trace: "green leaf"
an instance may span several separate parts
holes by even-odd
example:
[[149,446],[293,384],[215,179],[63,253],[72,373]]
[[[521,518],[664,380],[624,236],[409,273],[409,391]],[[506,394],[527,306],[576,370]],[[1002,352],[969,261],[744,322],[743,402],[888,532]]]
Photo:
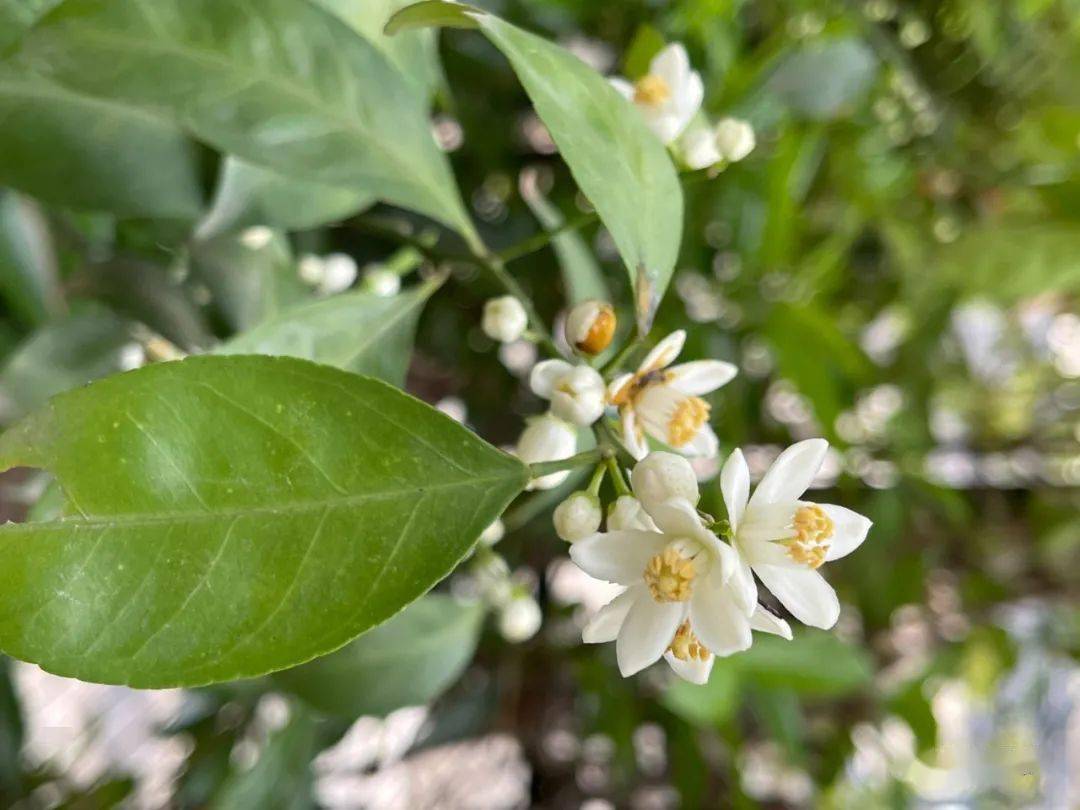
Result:
[[62,311],[63,306],[55,257],[46,221],[36,206],[13,193],[0,190],[0,295],[14,316],[25,325],[35,325]]
[[697,685],[676,678],[663,695],[661,701],[667,708],[680,717],[695,725],[706,727],[721,726],[734,716],[739,707],[740,691],[740,676],[737,659],[717,659],[707,684]]
[[389,203],[416,210],[460,231],[470,240],[475,237],[446,160],[433,140],[424,103],[380,50],[327,11],[302,0],[264,0],[256,4],[223,3],[216,0],[70,0],[41,22],[24,40],[22,53],[58,81],[95,96],[166,110],[199,138],[242,159],[318,183],[365,191]]
[[[551,238],[551,243],[559,264],[569,304],[573,304],[589,299],[610,300],[610,295],[600,267],[593,253],[577,230],[567,230]],[[535,185],[527,191],[523,190],[522,197],[545,230],[553,231],[564,225],[564,219],[559,209],[546,198]]]
[[254,765],[244,770],[232,771],[209,806],[212,810],[248,810],[253,807],[262,810],[304,810],[315,806],[312,798],[313,780],[311,770],[311,762],[318,750],[318,724],[312,715],[292,707],[290,719],[286,725],[271,734]]
[[748,682],[760,687],[780,689],[791,689],[802,694],[818,696],[842,696],[867,686],[875,669],[867,653],[858,647],[844,642],[831,633],[807,629],[791,641],[762,634],[756,635],[752,647],[736,659]]
[[364,715],[384,715],[400,707],[427,703],[436,698],[458,678],[472,658],[478,639],[484,613],[480,604],[462,604],[447,596],[429,594],[386,623],[366,633],[338,651],[297,668],[275,674],[276,681],[317,709],[349,719]]
[[13,351],[0,371],[0,388],[11,401],[19,415],[42,406],[48,398],[96,379],[122,370],[122,350],[133,342],[131,325],[104,307],[94,305],[80,307],[67,316],[43,325]]
[[312,291],[300,279],[287,241],[283,234],[275,233],[267,244],[251,247],[243,238],[228,234],[191,244],[192,274],[210,290],[212,304],[231,328],[237,332],[250,329],[292,307],[310,300]]
[[79,518],[0,527],[0,649],[59,674],[92,681],[147,687],[188,686],[257,676],[328,653],[400,610],[452,571],[482,531],[526,484],[527,468],[444,415],[383,382],[289,358],[201,356],[142,368],[57,397],[0,438],[0,467],[45,467],[58,479]]
[[5,55],[38,20],[54,7],[59,4],[62,0],[0,0],[0,56]]
[[871,49],[861,40],[853,38],[838,38],[814,42],[786,55],[766,82],[766,89],[776,94],[793,110],[806,118],[824,120],[837,117],[850,111],[865,95],[877,75],[878,63]]
[[193,146],[177,127],[160,116],[119,99],[93,98],[67,89],[8,63],[0,68],[0,182],[52,204],[76,209],[103,210],[126,216],[193,219],[201,209],[202,199]]
[[417,321],[424,304],[438,286],[438,282],[423,284],[393,297],[382,297],[369,292],[346,293],[290,310],[226,342],[215,350],[217,354],[257,354],[290,356],[310,360],[357,373],[375,376],[397,386],[403,385],[411,356]]
[[309,229],[336,222],[362,211],[374,202],[374,197],[366,192],[296,179],[233,157],[227,157],[222,164],[212,205],[196,229],[196,237],[203,241],[247,226],[262,225],[289,230]]
[[646,333],[672,275],[682,234],[683,197],[677,174],[665,148],[647,127],[639,113],[611,87],[607,80],[565,49],[476,9],[452,3],[429,2],[403,9],[387,25],[388,33],[417,25],[476,25],[506,55],[583,193],[590,199],[600,218],[610,232],[628,270],[634,288],[639,332]]

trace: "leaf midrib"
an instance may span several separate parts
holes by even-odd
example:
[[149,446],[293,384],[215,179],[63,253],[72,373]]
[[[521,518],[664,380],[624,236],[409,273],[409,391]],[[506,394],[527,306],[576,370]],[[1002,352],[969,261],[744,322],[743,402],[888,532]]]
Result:
[[[401,176],[413,178],[413,182],[436,199],[455,206],[453,198],[448,200],[441,195],[441,185],[429,183],[427,178],[411,171],[414,162],[399,154],[377,138],[373,137],[360,119],[339,115],[334,107],[326,107],[319,97],[309,94],[303,86],[278,74],[268,73],[261,70],[247,70],[247,65],[225,59],[213,51],[172,46],[158,39],[144,41],[129,39],[110,31],[91,27],[77,27],[79,34],[89,39],[96,39],[109,46],[120,44],[119,50],[139,51],[162,54],[172,54],[187,59],[221,66],[225,70],[248,78],[253,76],[257,82],[280,88],[340,125],[346,133],[351,133],[366,147],[374,146],[376,151],[386,156],[400,172]],[[345,26],[353,35],[360,36]],[[334,18],[338,24],[345,24]],[[373,48],[385,59],[382,53]]]
[[231,507],[211,510],[171,511],[144,513],[123,513],[119,515],[64,518],[55,521],[8,524],[0,527],[0,536],[21,531],[65,530],[74,525],[90,527],[120,527],[150,525],[180,521],[199,521],[243,517],[263,514],[302,513],[322,509],[329,509],[361,503],[366,501],[412,494],[419,498],[429,492],[498,483],[512,483],[510,476],[496,476],[397,489],[358,493],[314,500],[279,503],[271,506]]

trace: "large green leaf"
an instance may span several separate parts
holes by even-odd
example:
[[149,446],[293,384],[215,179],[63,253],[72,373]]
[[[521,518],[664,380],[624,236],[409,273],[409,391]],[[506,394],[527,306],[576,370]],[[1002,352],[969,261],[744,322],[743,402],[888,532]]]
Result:
[[290,310],[226,342],[215,350],[220,354],[260,354],[293,356],[380,378],[398,386],[403,385],[411,354],[417,321],[424,304],[438,286],[438,282],[429,282],[392,297],[383,297],[367,292],[347,293]]
[[199,239],[204,240],[250,225],[263,225],[290,230],[314,228],[341,220],[358,212],[372,204],[374,197],[363,191],[310,182],[282,175],[272,170],[232,157],[223,160],[212,205],[198,226],[196,234]]
[[95,96],[164,109],[203,140],[251,162],[320,183],[365,191],[391,203],[419,211],[472,237],[473,233],[447,162],[433,140],[424,103],[384,54],[331,13],[302,0],[264,0],[256,4],[198,0],[69,0],[39,23],[23,41],[22,53],[58,81]]
[[386,623],[366,633],[338,651],[297,668],[277,673],[274,678],[287,689],[322,711],[351,719],[363,715],[384,715],[400,707],[427,703],[439,695],[458,678],[471,659],[477,643],[484,610],[479,604],[462,604],[447,596],[429,595]]
[[67,316],[45,323],[15,348],[0,371],[0,392],[20,415],[43,405],[49,397],[123,369],[123,349],[133,343],[131,324],[102,306],[94,305],[79,307]]
[[154,113],[115,98],[95,98],[64,88],[12,64],[0,66],[0,182],[53,204],[77,209],[104,210],[121,215],[189,219],[198,215],[202,201],[193,146],[174,124]]
[[57,673],[86,680],[149,687],[191,685],[245,678],[299,664],[336,648],[405,607],[453,569],[483,530],[527,482],[527,468],[436,410],[377,380],[290,358],[201,356],[147,367],[65,393],[0,438],[0,467],[44,467],[56,476],[78,518],[0,527],[0,649]]
[[0,295],[14,316],[25,325],[34,325],[61,311],[63,304],[60,291],[56,259],[45,219],[35,205],[13,193],[0,190]]
[[598,73],[563,48],[479,10],[462,5],[434,0],[403,9],[388,23],[388,33],[426,24],[477,27],[506,55],[582,191],[586,194],[610,233],[628,269],[634,289],[639,330],[646,333],[670,279],[677,256],[682,233],[683,197],[677,174],[665,148],[645,124],[639,113]]
[[24,34],[45,14],[52,8],[59,4],[62,0],[0,0],[0,56],[2,56],[15,45]]

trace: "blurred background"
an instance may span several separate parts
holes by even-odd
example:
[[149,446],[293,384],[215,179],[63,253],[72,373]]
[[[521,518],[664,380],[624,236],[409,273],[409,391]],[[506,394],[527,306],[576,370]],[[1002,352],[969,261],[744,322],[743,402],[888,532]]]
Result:
[[[622,681],[611,649],[580,645],[580,626],[611,592],[575,571],[551,528],[550,509],[581,481],[515,503],[498,546],[515,589],[540,603],[544,621],[532,638],[529,616],[490,615],[456,601],[484,592],[485,563],[476,559],[440,587],[439,605],[458,612],[435,662],[403,631],[426,627],[425,607],[332,656],[276,677],[203,689],[151,692],[81,683],[7,660],[0,683],[0,803],[7,807],[498,808],[1080,807],[1080,1],[841,0],[488,0],[483,7],[559,42],[604,73],[640,76],[663,43],[683,41],[705,82],[707,112],[750,120],[759,146],[748,159],[689,187],[681,258],[653,334],[688,328],[687,358],[716,357],[737,363],[742,373],[713,399],[714,423],[726,452],[742,445],[756,474],[791,440],[823,435],[833,444],[820,495],[869,515],[876,524],[863,549],[827,571],[844,605],[834,633],[798,627],[794,642],[760,636],[750,652],[717,663],[707,687],[675,682],[664,666]],[[456,244],[431,225],[354,195],[274,182],[183,136],[157,145],[152,172],[137,164],[138,144],[93,144],[91,128],[11,104],[0,89],[0,415],[5,426],[55,393],[102,375],[213,346],[295,304],[355,287],[385,295]],[[502,55],[474,32],[453,31],[406,40],[431,73],[434,129],[489,244],[502,249],[566,221],[585,222],[509,265],[553,322],[569,300],[604,291],[626,314],[630,295],[610,238],[597,226]],[[525,416],[543,408],[522,383],[537,354],[528,342],[497,347],[478,328],[483,302],[500,290],[473,268],[449,262],[453,279],[426,303],[406,387],[498,444],[514,443]],[[22,470],[0,476],[0,518],[48,515],[58,500],[47,479]],[[379,653],[406,644],[425,683],[406,694],[387,693]],[[700,463],[706,509],[719,505],[715,463]],[[321,0],[341,17],[363,15],[360,0]],[[303,329],[272,350],[305,354]],[[53,163],[31,156],[30,143],[55,144]],[[398,1],[379,0],[383,20]]]

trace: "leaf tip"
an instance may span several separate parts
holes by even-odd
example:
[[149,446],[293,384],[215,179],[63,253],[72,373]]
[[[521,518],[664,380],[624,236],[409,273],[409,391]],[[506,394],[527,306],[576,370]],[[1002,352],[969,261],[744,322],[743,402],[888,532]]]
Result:
[[483,10],[464,4],[442,0],[425,0],[402,8],[390,17],[384,27],[383,32],[386,36],[393,36],[400,32],[418,28],[431,27],[448,27],[466,29],[474,29],[478,27],[476,17],[484,14]]

